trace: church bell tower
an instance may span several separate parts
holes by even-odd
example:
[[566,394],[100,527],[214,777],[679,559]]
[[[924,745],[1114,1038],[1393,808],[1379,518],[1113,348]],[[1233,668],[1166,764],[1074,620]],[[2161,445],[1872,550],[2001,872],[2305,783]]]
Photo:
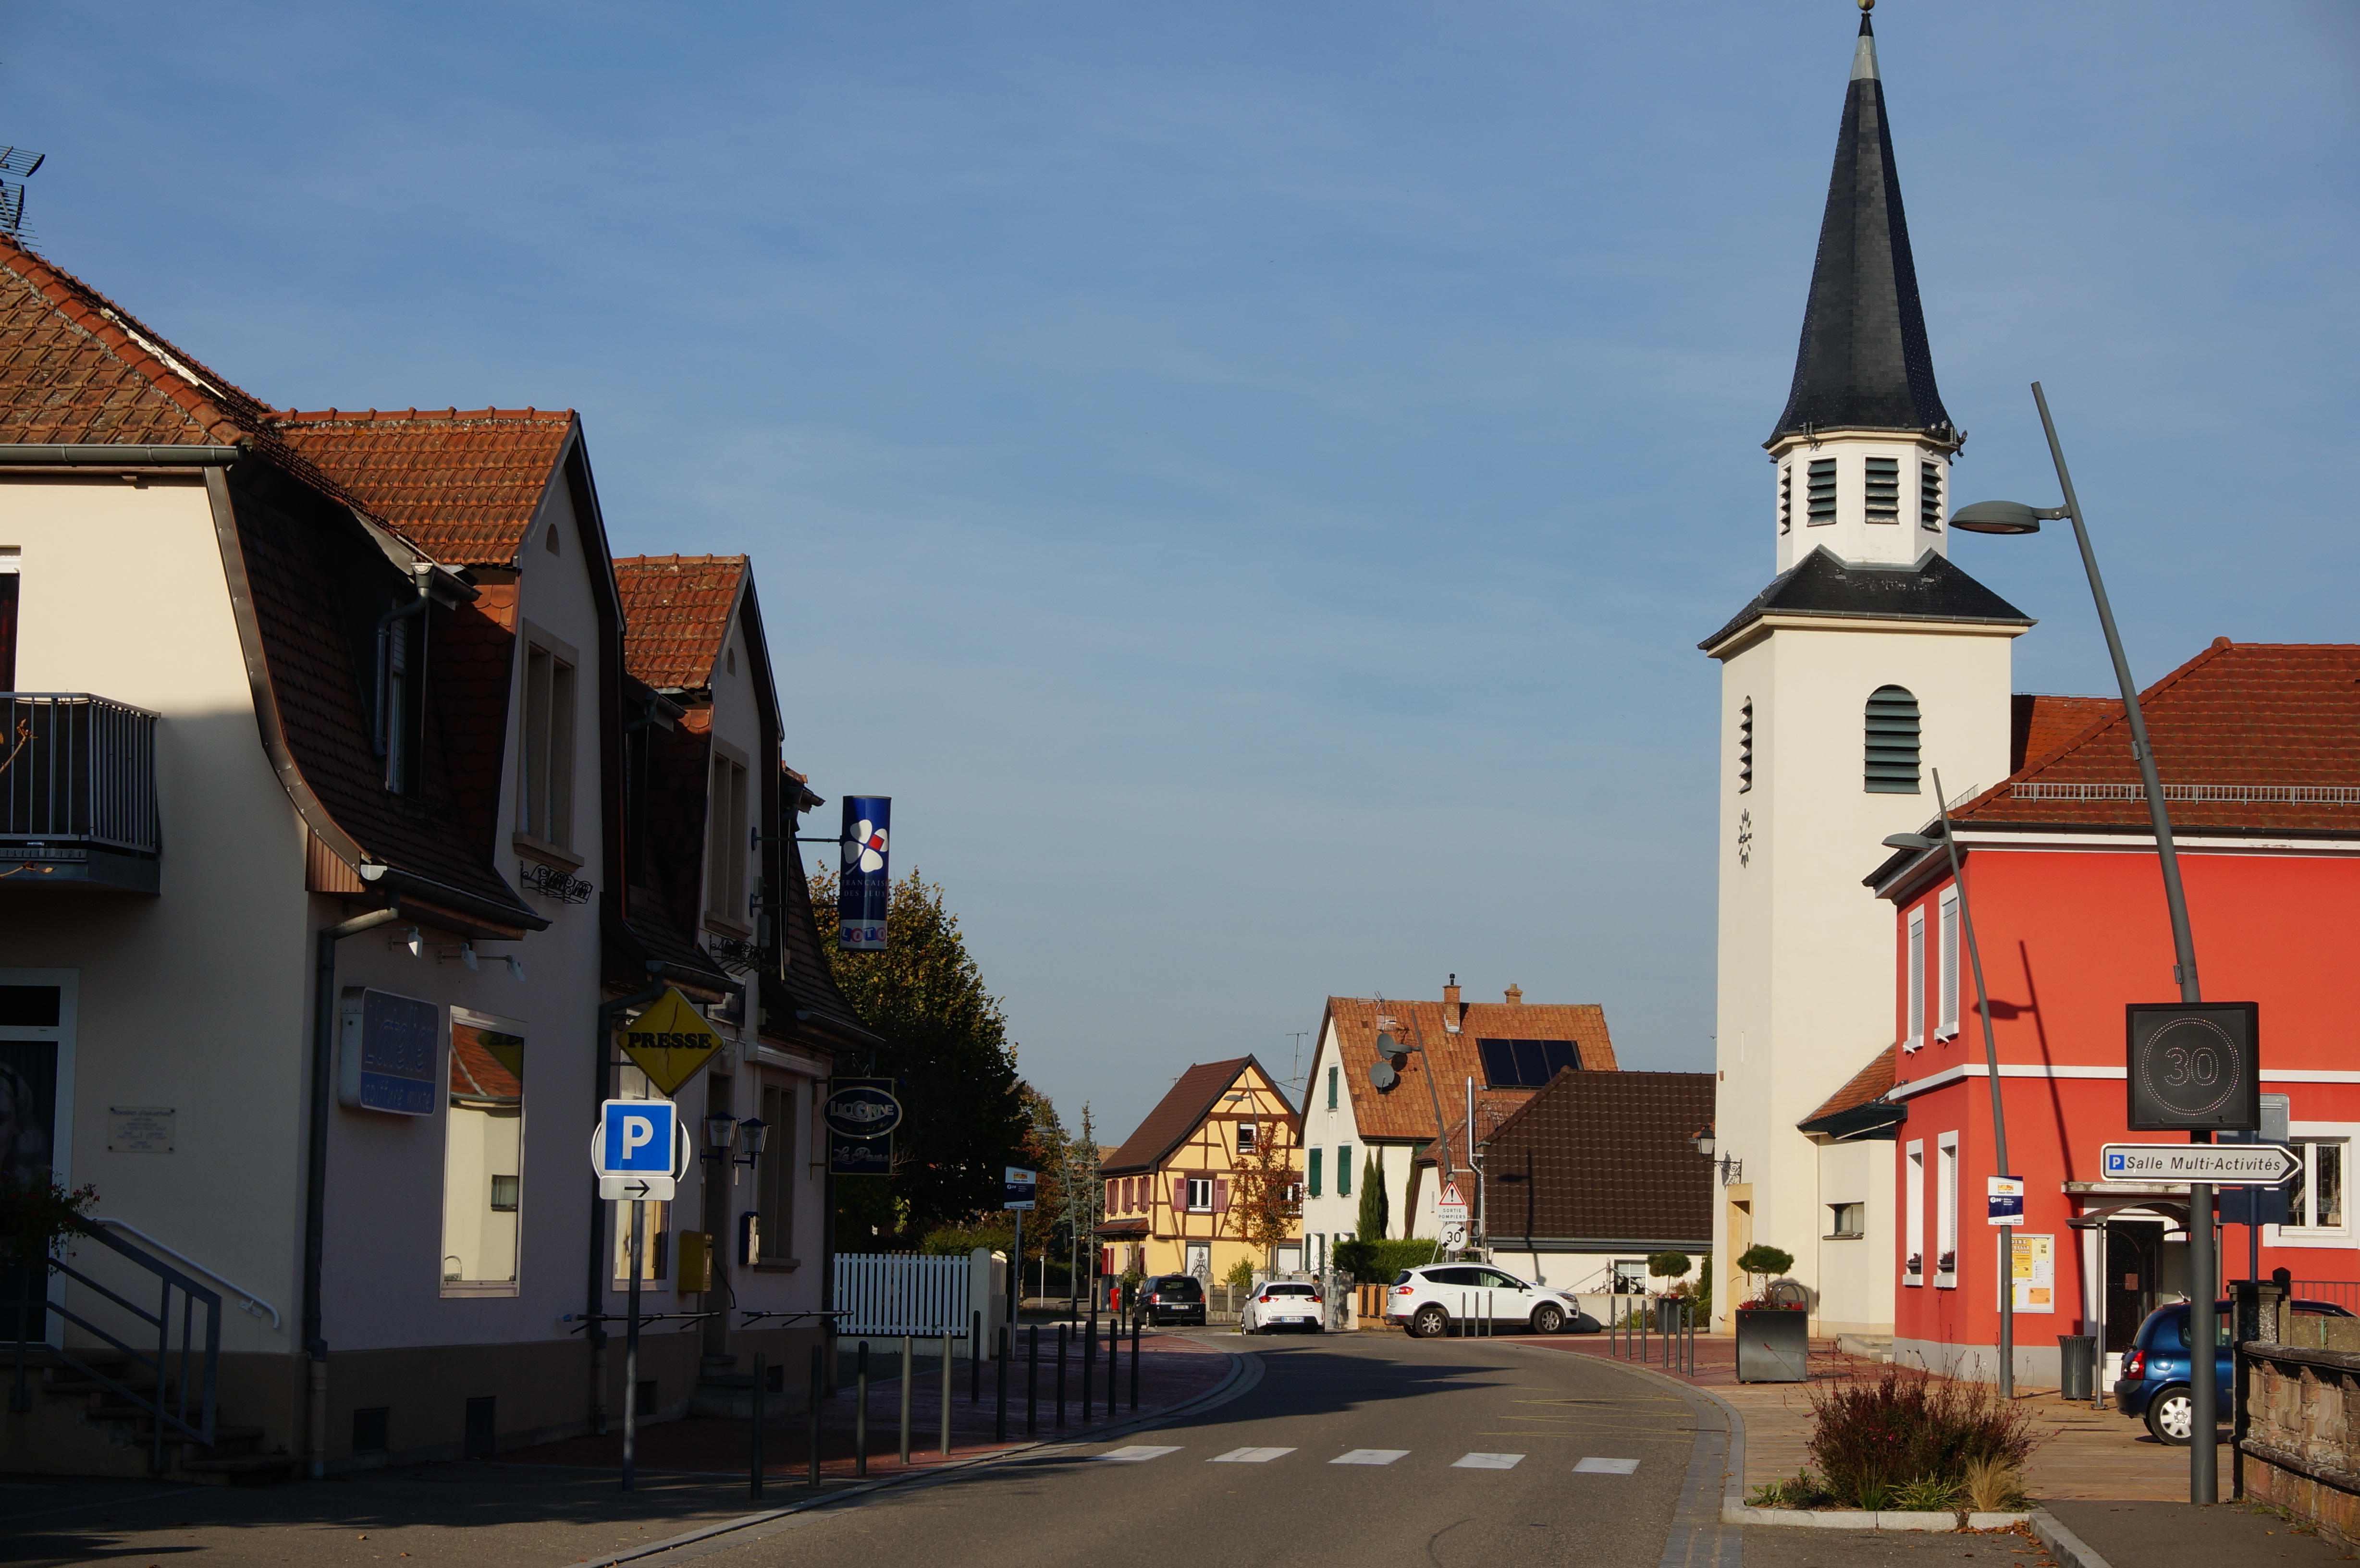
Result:
[[[1744,1299],[1735,1257],[1760,1242],[1793,1254],[1792,1278],[1811,1290],[1815,1334],[1890,1332],[1896,1280],[1892,1141],[1826,1149],[1797,1126],[1896,1040],[1894,915],[1861,882],[1885,855],[1884,835],[1918,829],[1935,812],[1930,772],[1939,767],[1953,795],[1996,782],[2009,771],[2010,643],[2033,623],[1949,561],[1950,471],[1965,439],[1941,403],[1925,326],[1872,25],[1864,13],[1852,58],[1791,388],[1766,447],[1773,463],[1775,576],[1700,648],[1721,665],[1718,856],[1717,1141],[1724,1163],[1715,1217],[1716,1312]],[[1869,1223],[1859,1240],[1832,1236],[1831,1205],[1863,1203]]]

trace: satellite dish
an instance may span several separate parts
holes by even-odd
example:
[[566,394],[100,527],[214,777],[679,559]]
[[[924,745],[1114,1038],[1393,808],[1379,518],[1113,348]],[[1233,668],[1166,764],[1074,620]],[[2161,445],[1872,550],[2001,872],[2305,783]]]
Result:
[[1379,1091],[1388,1090],[1399,1081],[1399,1074],[1389,1060],[1381,1056],[1371,1068],[1369,1076],[1372,1086]]
[[1400,1054],[1400,1048],[1393,1036],[1387,1032],[1380,1032],[1375,1039],[1375,1047],[1381,1055],[1391,1056]]

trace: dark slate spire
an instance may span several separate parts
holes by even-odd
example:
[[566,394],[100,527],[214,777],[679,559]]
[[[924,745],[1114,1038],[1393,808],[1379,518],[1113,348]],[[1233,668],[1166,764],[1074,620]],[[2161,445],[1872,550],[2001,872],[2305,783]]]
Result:
[[1950,422],[1935,383],[1870,23],[1863,14],[1846,100],[1789,400],[1771,440],[1817,427],[1949,431]]

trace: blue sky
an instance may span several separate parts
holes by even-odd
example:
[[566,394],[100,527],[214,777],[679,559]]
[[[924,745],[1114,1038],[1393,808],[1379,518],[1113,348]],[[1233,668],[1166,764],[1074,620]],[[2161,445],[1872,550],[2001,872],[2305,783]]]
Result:
[[[46,251],[258,395],[282,406],[532,405],[580,408],[617,550],[751,552],[790,707],[789,756],[822,792],[895,795],[898,862],[945,883],[1037,1083],[1119,1138],[1188,1062],[1251,1051],[1284,1072],[1328,993],[1432,996],[1453,970],[1474,994],[1604,1003],[1627,1066],[1699,1069],[1710,1061],[1715,668],[1692,647],[1762,585],[1773,561],[1765,437],[1786,392],[1857,15],[1846,3],[1123,5],[134,6],[0,3],[0,138],[46,150],[28,214]],[[2047,501],[2054,488],[2025,384],[2046,381],[2143,681],[2210,639],[2349,640],[2359,571],[2351,528],[2360,11],[2338,0],[2217,5],[1887,1],[1879,42],[1938,373],[1967,444],[1959,493]],[[2109,676],[2066,535],[1961,542],[1956,559],[2044,623],[2016,646],[2019,690],[2102,691]]]

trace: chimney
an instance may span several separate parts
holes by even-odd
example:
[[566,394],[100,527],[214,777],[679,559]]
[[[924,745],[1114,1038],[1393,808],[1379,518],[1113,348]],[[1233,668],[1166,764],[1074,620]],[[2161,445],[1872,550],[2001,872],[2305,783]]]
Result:
[[1523,993],[1520,986],[1512,984],[1504,992],[1504,1003],[1509,1006],[1522,1006]]
[[1460,987],[1457,985],[1455,972],[1443,990],[1447,1021],[1455,1026],[1463,1017]]

